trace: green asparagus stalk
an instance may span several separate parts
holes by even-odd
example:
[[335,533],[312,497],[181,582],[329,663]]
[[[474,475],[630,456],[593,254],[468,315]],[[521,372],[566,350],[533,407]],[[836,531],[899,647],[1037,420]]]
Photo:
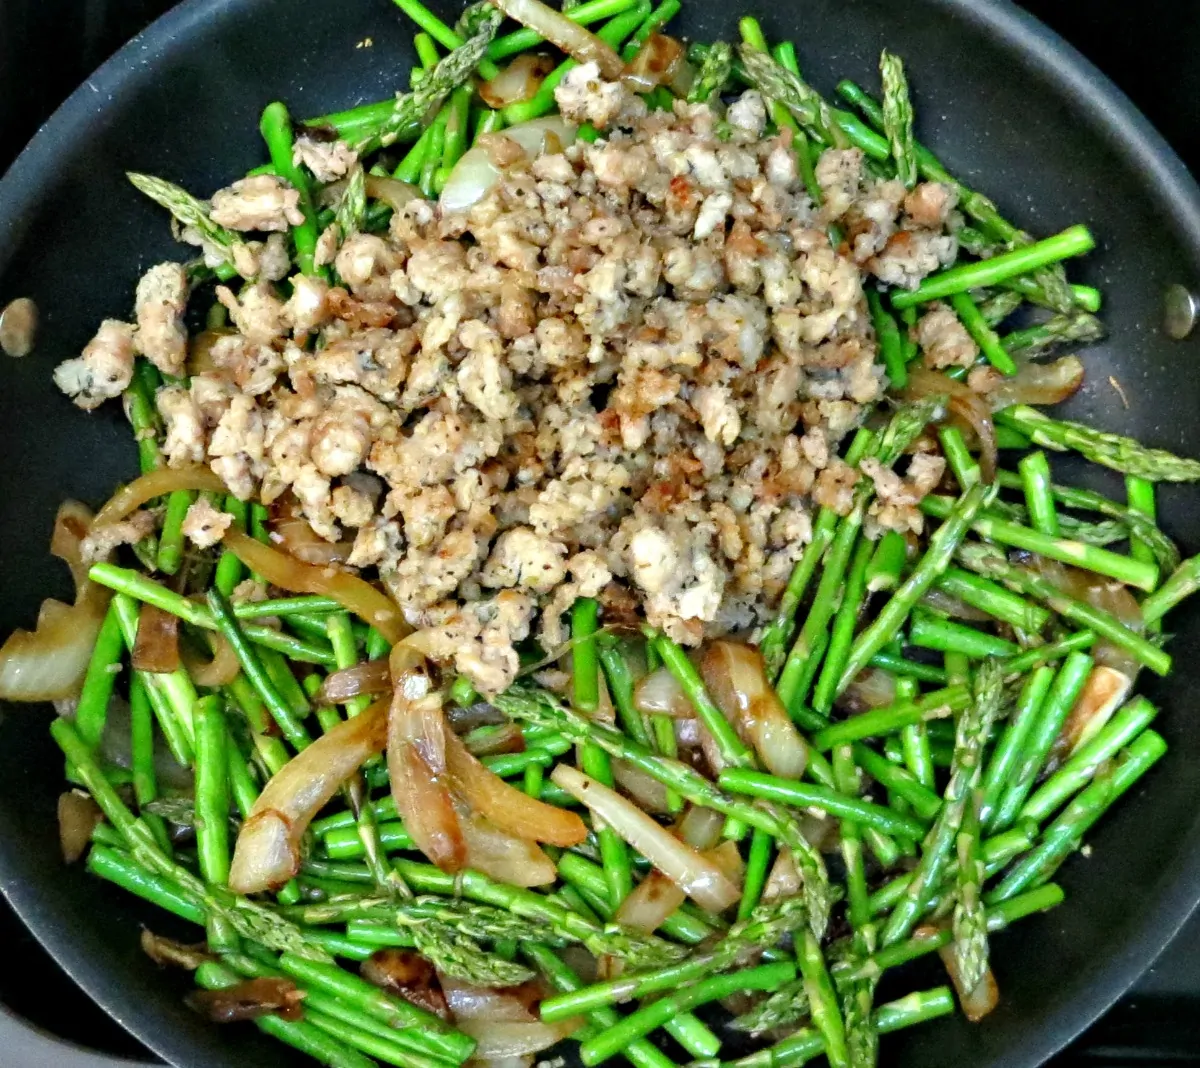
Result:
[[[984,513],[973,520],[971,527],[980,537],[1041,555],[1109,577],[1144,590],[1156,588],[1159,572],[1155,564],[1137,560],[1069,538],[1055,538],[1014,522]],[[948,498],[930,494],[919,505],[926,514],[940,518],[949,515],[950,503]]]
[[890,530],[885,532],[879,540],[867,572],[867,592],[872,593],[891,590],[898,586],[907,561],[907,543],[904,536],[895,531]]
[[900,309],[994,285],[1014,277],[1032,272],[1065,259],[1087,253],[1095,247],[1095,239],[1085,226],[1077,225],[1049,238],[1030,244],[1022,245],[983,261],[956,266],[927,278],[914,290],[899,291],[892,296],[893,307]]
[[1072,311],[1064,314],[1056,314],[1043,322],[1021,329],[1012,331],[1004,336],[1002,343],[1009,352],[1020,352],[1029,358],[1041,356],[1061,345],[1077,344],[1082,346],[1103,339],[1105,331],[1102,322],[1087,311]]
[[1138,696],[1122,707],[1096,735],[1077,750],[1066,763],[1051,775],[1028,800],[1020,811],[1019,821],[1033,820],[1040,823],[1096,775],[1101,766],[1116,756],[1119,750],[1133,741],[1156,718],[1157,710],[1146,698]]
[[854,639],[854,634],[866,594],[868,568],[875,551],[875,545],[866,538],[860,538],[849,565],[841,603],[834,618],[832,631],[812,702],[813,709],[827,717],[832,708],[837,685]]
[[946,568],[967,530],[995,491],[980,484],[968,488],[930,540],[926,553],[869,627],[860,634],[853,646],[838,689],[844,690],[870,660],[877,653],[894,637],[915,604],[928,590]]
[[766,52],[743,43],[738,50],[744,72],[751,85],[756,88],[765,96],[785,106],[803,128],[814,131],[825,144],[838,148],[847,147],[848,141],[827,103],[798,75],[785,69]]
[[1026,740],[1038,716],[1055,676],[1054,669],[1046,665],[1035,668],[1024,682],[1015,709],[992,754],[983,781],[984,797],[981,807],[981,820],[984,827],[990,830],[994,813],[1024,750]]
[[879,63],[883,89],[883,115],[884,131],[889,141],[899,180],[910,190],[915,186],[918,176],[918,168],[913,130],[913,110],[903,64],[899,57],[885,50],[881,55]]
[[690,103],[708,102],[714,95],[718,95],[724,91],[731,78],[733,66],[733,49],[726,41],[715,41],[708,49],[697,71],[696,76],[687,98]]
[[233,247],[241,242],[240,235],[213,222],[207,205],[178,186],[154,176],[136,172],[127,172],[128,179],[141,192],[169,211],[181,226],[193,229],[201,236],[212,252],[226,257],[223,262],[231,269],[233,268]]
[[1027,405],[1014,405],[996,414],[998,421],[1025,434],[1037,445],[1060,451],[1074,450],[1092,462],[1107,466],[1124,474],[1138,476],[1151,482],[1166,481],[1195,481],[1200,479],[1200,461],[1181,458],[1163,450],[1149,448],[1129,438],[1105,432],[1074,422],[1054,419]]
[[1093,665],[1093,659],[1085,653],[1071,653],[1061,667],[1025,738],[1019,757],[1015,764],[1007,786],[1001,795],[990,824],[992,829],[1002,830],[1012,825],[1029,795],[1077,698],[1084,687]]
[[976,343],[987,361],[1001,373],[1005,375],[1016,375],[1017,366],[997,335],[987,323],[981,312],[968,292],[963,291],[950,294],[950,303],[963,325]]
[[962,714],[957,725],[954,757],[941,811],[925,842],[915,876],[903,899],[891,914],[881,936],[882,945],[889,946],[907,937],[939,886],[964,818],[968,802],[979,781],[981,758],[1000,708],[1003,692],[1001,671],[995,661],[984,661],[977,669],[972,687],[972,706]]
[[1193,557],[1182,563],[1157,591],[1147,597],[1142,606],[1143,618],[1147,625],[1158,622],[1169,611],[1182,601],[1200,589],[1200,556]]
[[[980,544],[962,545],[957,553],[959,562],[966,568],[998,581],[1013,591],[1037,598],[1060,616],[1105,638],[1126,651],[1157,674],[1165,675],[1170,671],[1171,657],[1156,645],[1127,627],[1111,614],[1068,596],[1048,580],[1033,572],[1009,563],[1000,549]],[[1155,594],[1147,601],[1152,602]]]
[[935,588],[1020,630],[1030,634],[1039,633],[1050,620],[1051,614],[1048,610],[1014,594],[1001,585],[968,571],[955,567],[949,567],[936,583]]
[[1053,876],[1058,867],[1080,844],[1083,836],[1115,801],[1129,789],[1165,754],[1168,745],[1153,729],[1147,729],[1124,750],[1116,766],[1109,772],[1099,776],[1074,799],[1046,831],[1039,845],[1013,866],[1000,883],[985,899],[989,904],[1008,901],[1029,887],[1040,886]]
[[982,802],[982,790],[974,789],[968,796],[963,820],[956,839],[957,863],[952,931],[954,957],[963,988],[971,991],[982,981],[988,970],[989,951],[985,910],[982,901],[982,890],[985,877],[985,868],[981,850],[980,809]]
[[797,948],[797,956],[812,1019],[824,1041],[826,1055],[831,1068],[848,1068],[850,1063],[846,1040],[846,1028],[820,944],[810,931],[805,931],[803,941]]
[[940,617],[932,613],[918,610],[913,612],[909,628],[909,640],[912,645],[944,652],[958,652],[972,659],[982,659],[988,657],[1009,657],[1019,653],[1019,647],[1015,643],[964,624]]
[[953,473],[961,491],[978,481],[980,477],[980,469],[978,464],[970,454],[963,434],[957,427],[947,424],[938,428],[938,435],[947,464]]
[[817,750],[826,751],[837,745],[898,732],[909,725],[948,717],[967,708],[971,702],[969,688],[962,684],[954,684],[943,689],[926,694],[916,699],[902,701],[866,712],[833,724],[813,735],[812,743]]

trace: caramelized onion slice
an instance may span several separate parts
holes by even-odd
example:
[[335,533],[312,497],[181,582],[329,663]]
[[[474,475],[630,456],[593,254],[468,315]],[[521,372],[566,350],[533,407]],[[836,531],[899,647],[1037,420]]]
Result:
[[980,450],[981,477],[989,484],[994,480],[998,456],[995,428],[988,402],[980,395],[963,383],[950,379],[946,375],[920,367],[911,369],[909,383],[901,395],[906,399],[919,399],[936,396],[948,396],[948,410],[954,421],[964,425],[972,432]]
[[347,702],[362,694],[376,694],[391,691],[391,678],[388,660],[381,658],[376,660],[360,663],[332,673],[326,678],[316,696],[317,704],[329,705]]
[[802,778],[808,757],[807,746],[766,677],[762,656],[750,646],[730,641],[715,641],[706,646],[701,655],[699,669],[708,691],[720,709],[734,725],[743,740],[754,748],[759,758],[771,773],[789,779]]
[[528,887],[548,885],[557,879],[557,870],[553,862],[535,842],[502,829],[484,817],[468,809],[465,805],[455,806],[465,846],[466,866],[483,872],[492,878],[515,886]]
[[545,54],[533,53],[522,53],[517,56],[492,79],[480,85],[478,94],[488,106],[495,109],[500,109],[513,103],[529,100],[536,94],[544,78],[554,68],[553,60]]
[[180,666],[180,658],[178,617],[150,604],[143,604],[139,613],[137,634],[131,659],[133,667],[137,670],[155,673],[171,673]]
[[446,731],[441,695],[432,688],[423,654],[406,645],[396,644],[389,658],[393,689],[388,720],[387,757],[392,793],[397,809],[417,847],[442,871],[457,872],[467,864],[467,846],[448,786],[446,755]]
[[574,768],[560,763],[551,774],[552,781],[581,802],[705,909],[717,915],[739,899],[741,893],[720,867],[661,826],[625,798]]
[[461,739],[449,731],[445,733],[445,746],[447,767],[454,792],[475,812],[485,817],[499,828],[517,836],[562,847],[570,847],[583,841],[587,836],[587,829],[582,819],[576,814],[538,800],[513,787],[487,768],[468,752]]
[[652,869],[623,901],[614,918],[619,925],[650,934],[657,930],[662,924],[686,900],[686,893],[660,871]]
[[695,716],[695,711],[675,676],[665,667],[660,667],[645,676],[636,684],[634,692],[634,703],[638,710],[647,715],[667,715],[677,719],[687,719]]
[[229,684],[236,678],[240,671],[240,664],[232,647],[224,636],[216,632],[206,632],[204,637],[210,644],[213,656],[207,661],[202,661],[189,652],[186,645],[181,648],[180,653],[182,660],[197,687],[216,688]]
[[251,1020],[273,1014],[294,1022],[303,1018],[301,1003],[305,994],[288,979],[280,977],[262,977],[247,980],[225,989],[193,991],[185,998],[189,1006],[212,1022],[229,1023]]
[[621,78],[625,66],[616,51],[604,41],[562,14],[537,0],[498,0],[495,6],[504,14],[532,30],[582,64],[595,62],[602,76],[610,82]]
[[74,791],[69,791],[58,796],[57,811],[60,845],[65,864],[72,864],[79,860],[87,850],[93,832],[103,818],[102,812],[90,795]]
[[432,964],[417,953],[410,950],[388,948],[375,951],[360,967],[360,975],[369,982],[447,1020],[451,1018],[447,999]]
[[139,477],[115,493],[95,516],[92,527],[99,527],[120,521],[146,502],[166,495],[176,490],[192,490],[224,493],[228,492],[223,480],[208,467],[198,465],[180,468],[158,468]]
[[1053,405],[1067,400],[1082,386],[1084,379],[1084,366],[1076,355],[1069,355],[1050,362],[1025,364],[1016,375],[1003,380],[997,389],[988,394],[988,400],[992,411],[997,411],[1014,404]]
[[293,511],[285,510],[273,519],[270,525],[274,538],[287,555],[305,563],[321,567],[344,563],[349,557],[353,549],[353,540],[330,542],[318,535],[307,520]]
[[225,532],[223,543],[225,547],[236,555],[249,570],[262,576],[268,582],[290,592],[323,595],[335,599],[346,609],[377,629],[394,645],[411,632],[398,608],[387,596],[358,576],[341,571],[304,564],[234,528]]
[[69,500],[58,510],[51,540],[51,551],[70,566],[76,587],[75,602],[71,607],[54,599],[43,600],[34,632],[15,629],[0,648],[0,699],[25,702],[53,701],[72,698],[78,695],[112,592],[86,578],[87,571],[80,554],[80,544],[91,520],[91,513],[82,505]]
[[[626,85],[636,93],[641,94],[650,92],[660,85],[674,86],[677,82],[681,84],[682,95],[686,96],[694,73],[687,62],[685,48],[677,39],[661,34],[655,33],[650,35],[642,46],[626,66],[622,77]],[[683,87],[684,82],[690,83]]]
[[1133,679],[1125,673],[1102,664],[1096,664],[1087,679],[1054,744],[1054,757],[1066,758],[1088,741],[1104,726],[1129,695],[1133,685]]
[[237,837],[228,886],[237,893],[248,894],[276,888],[294,876],[299,869],[301,841],[310,821],[337,791],[341,784],[384,747],[388,721],[388,702],[380,700],[359,715],[340,724],[295,756],[269,781],[250,812]]

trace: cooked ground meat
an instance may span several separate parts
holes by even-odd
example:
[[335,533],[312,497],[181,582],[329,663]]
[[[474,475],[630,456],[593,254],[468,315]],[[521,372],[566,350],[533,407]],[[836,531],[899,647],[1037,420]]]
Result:
[[[212,347],[212,370],[159,392],[168,464],[208,461],[238,497],[274,501],[286,493],[320,537],[354,540],[349,565],[374,569],[413,625],[430,629],[431,650],[489,694],[508,686],[519,667],[513,643],[535,632],[550,651],[564,641],[563,615],[579,595],[631,610],[688,645],[730,631],[750,632],[765,620],[811,534],[811,511],[820,504],[847,513],[859,474],[836,457],[836,447],[881,396],[883,378],[861,284],[864,270],[907,286],[954,257],[950,191],[873,180],[856,150],[824,153],[817,170],[825,205],[817,210],[800,182],[788,131],[766,139],[764,101],[750,92],[730,107],[726,123],[708,106],[677,103],[674,113],[655,111],[584,63],[566,75],[556,94],[564,116],[608,128],[605,136],[529,160],[500,134],[493,147],[511,161],[494,191],[459,214],[416,200],[394,215],[387,235],[353,235],[335,254],[336,285],[296,276],[287,300],[262,268],[251,285],[217,291],[238,330]],[[247,179],[213,197],[214,219],[246,229],[275,229],[295,220],[294,190],[274,179]],[[934,472],[918,455],[905,478],[872,471],[882,499],[872,523],[910,529]],[[334,169],[350,159],[327,146],[297,142],[298,158]],[[202,539],[220,534],[198,504],[193,526]],[[835,249],[826,234],[836,218],[847,240]]]

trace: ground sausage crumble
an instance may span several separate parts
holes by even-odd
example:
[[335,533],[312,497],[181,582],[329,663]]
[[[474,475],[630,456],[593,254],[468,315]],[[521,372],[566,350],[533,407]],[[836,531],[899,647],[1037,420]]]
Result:
[[[766,110],[758,94],[746,93],[723,114],[705,105],[676,104],[674,113],[653,110],[586,64],[573,69],[557,90],[564,118],[610,126],[600,139],[527,160],[500,134],[488,136],[505,169],[498,188],[460,215],[417,200],[393,217],[387,234],[352,234],[332,258],[337,285],[298,275],[277,286],[266,254],[250,256],[254,280],[217,290],[234,326],[210,345],[189,386],[167,385],[158,394],[168,464],[209,463],[236,496],[289,506],[324,540],[352,542],[348,566],[374,569],[413,625],[429,630],[429,653],[468,675],[485,694],[505,689],[519,669],[514,644],[534,634],[550,651],[565,639],[563,615],[578,596],[598,597],[617,616],[637,603],[647,621],[686,645],[730,631],[749,632],[765,620],[809,538],[816,506],[848,512],[858,473],[835,456],[838,442],[861,423],[886,386],[861,285],[866,273],[908,287],[955,258],[953,191],[930,183],[913,190],[871,177],[859,150],[826,151],[817,164],[820,204],[803,187],[788,132],[764,137]],[[140,288],[136,326],[108,320],[82,356],[61,368],[56,380],[85,408],[127,386],[135,350],[173,374],[181,368],[181,271],[160,264]],[[245,179],[213,196],[213,216],[228,225],[276,232],[294,220],[295,193],[278,180]],[[918,502],[942,473],[922,460],[906,477],[864,464],[879,489],[871,529],[918,529]],[[935,308],[914,334],[933,367],[964,363],[968,349]],[[188,531],[201,546],[219,541],[229,518],[199,505],[189,513]],[[319,162],[333,178],[354,159],[324,146]]]

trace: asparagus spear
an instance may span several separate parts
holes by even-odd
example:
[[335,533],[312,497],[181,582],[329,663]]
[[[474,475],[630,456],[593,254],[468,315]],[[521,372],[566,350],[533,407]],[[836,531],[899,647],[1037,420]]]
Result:
[[766,53],[743,42],[737,50],[748,82],[765,96],[780,103],[788,109],[802,127],[814,131],[825,144],[837,148],[847,147],[848,141],[827,103],[799,75],[787,70]]
[[944,794],[944,803],[937,820],[926,838],[915,876],[903,899],[891,914],[881,936],[882,945],[889,946],[907,937],[939,886],[964,817],[968,802],[979,781],[981,758],[1000,707],[1003,694],[1001,669],[995,661],[987,660],[977,668],[972,686],[972,706],[961,715],[958,723],[950,779]]
[[918,168],[913,130],[913,112],[906,75],[902,61],[899,57],[885,50],[881,55],[879,63],[883,89],[883,128],[888,139],[899,179],[909,190],[917,183]]
[[998,421],[1025,434],[1037,445],[1059,451],[1074,450],[1092,462],[1107,466],[1124,474],[1138,476],[1152,482],[1165,481],[1200,481],[1200,461],[1181,458],[1163,450],[1149,448],[1130,438],[1102,431],[1074,422],[1054,419],[1027,405],[1014,405],[996,414]]
[[127,172],[127,177],[137,189],[169,211],[181,226],[193,229],[205,241],[206,251],[222,256],[222,263],[232,269],[234,265],[233,248],[242,241],[237,233],[213,222],[207,204],[193,196],[179,186],[154,176],[136,172]]
[[875,621],[859,635],[852,648],[838,689],[843,690],[867,664],[895,635],[915,604],[928,590],[949,564],[952,555],[981,508],[988,502],[994,491],[980,483],[969,488],[959,500],[942,525],[931,538],[925,555],[881,611]]
[[998,581],[1013,591],[1037,598],[1059,615],[1102,636],[1129,653],[1157,674],[1164,675],[1170,671],[1171,657],[1151,641],[1130,629],[1112,615],[1064,593],[1050,581],[1031,571],[1009,563],[1001,550],[992,546],[971,543],[960,546],[957,555],[959,562],[966,568]]
[[1031,244],[1022,245],[984,261],[956,266],[928,277],[914,290],[899,291],[892,296],[893,308],[902,309],[976,289],[995,285],[1006,280],[1090,251],[1095,247],[1095,239],[1085,226],[1077,225],[1056,235]]
[[850,1063],[846,1040],[846,1028],[832,983],[819,942],[810,931],[805,931],[803,941],[797,948],[797,958],[812,1019],[824,1041],[826,1055],[831,1068],[848,1068]]
[[832,898],[823,860],[801,832],[799,826],[790,816],[773,806],[757,804],[735,797],[720,789],[693,769],[677,761],[657,756],[618,732],[601,724],[588,722],[546,692],[515,685],[493,700],[497,708],[511,718],[559,732],[576,744],[592,741],[604,748],[612,757],[625,760],[694,804],[711,808],[755,828],[764,830],[790,849],[804,881],[804,896],[814,933],[822,934],[827,924]]
[[1115,801],[1123,794],[1165,754],[1168,745],[1153,729],[1147,729],[1124,750],[1118,763],[1110,772],[1098,777],[1074,799],[1046,831],[1040,844],[1012,867],[997,888],[984,898],[990,904],[1007,901],[1032,886],[1039,886],[1051,877],[1067,856],[1079,846],[1083,836]]
[[683,961],[652,971],[625,974],[618,978],[595,983],[577,991],[544,1000],[539,1008],[544,1022],[555,1022],[578,1014],[671,990],[730,969],[756,951],[769,948],[804,926],[807,918],[805,906],[799,898],[793,897],[759,905],[748,918],[735,924],[716,945]]
[[1195,556],[1182,563],[1157,591],[1150,595],[1143,603],[1143,619],[1148,624],[1155,623],[1180,602],[1200,589],[1200,556]]
[[730,1025],[733,1029],[751,1034],[758,1034],[802,1022],[809,1014],[809,1003],[804,984],[804,979],[800,978],[786,984],[771,994],[755,1007],[732,1020]]
[[955,900],[953,918],[953,952],[963,989],[973,990],[987,973],[989,956],[986,920],[981,894],[986,873],[981,849],[980,814],[982,791],[974,788],[968,796],[963,820],[955,842],[958,862],[955,879]]
[[691,103],[708,102],[714,95],[718,95],[724,91],[730,81],[733,65],[733,49],[726,41],[715,41],[707,50],[697,72],[696,77],[686,99]]
[[1003,347],[1011,353],[1020,352],[1031,358],[1043,355],[1060,345],[1073,344],[1085,345],[1100,340],[1105,333],[1102,321],[1086,311],[1073,311],[1065,314],[1057,314],[1040,323],[1008,333],[1002,339]]

